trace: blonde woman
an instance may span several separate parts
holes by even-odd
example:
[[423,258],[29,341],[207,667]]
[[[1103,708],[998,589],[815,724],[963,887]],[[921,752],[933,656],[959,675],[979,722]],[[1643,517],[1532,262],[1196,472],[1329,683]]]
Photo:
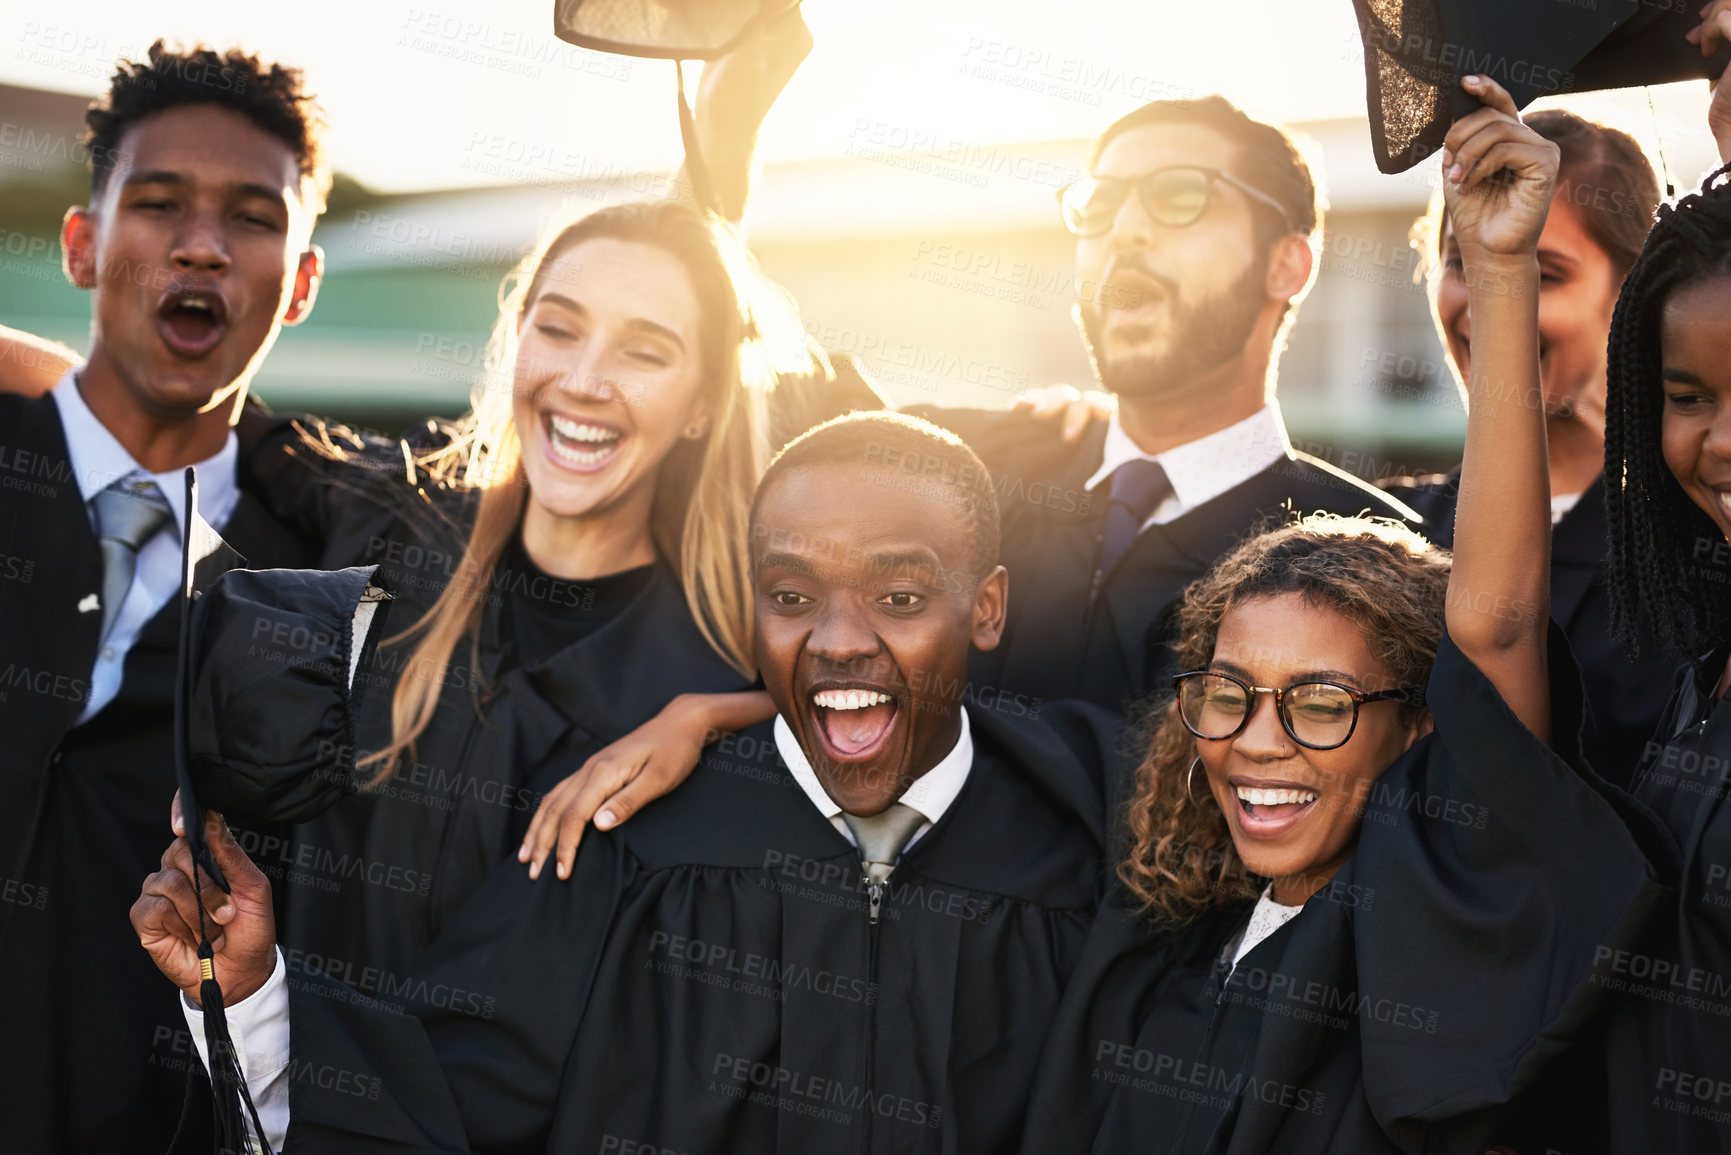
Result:
[[248,848],[280,885],[291,965],[346,974],[365,992],[389,996],[393,981],[495,864],[511,858],[543,794],[613,739],[650,719],[684,691],[703,691],[718,723],[754,677],[745,539],[749,499],[767,457],[766,396],[780,369],[811,370],[797,323],[724,226],[674,203],[614,206],[552,229],[506,283],[494,337],[468,418],[396,444],[313,423],[285,436],[257,469],[280,514],[324,544],[323,567],[378,563],[381,582],[395,593],[386,640],[355,675],[360,705],[352,733],[310,733],[361,790],[286,836],[252,835]]

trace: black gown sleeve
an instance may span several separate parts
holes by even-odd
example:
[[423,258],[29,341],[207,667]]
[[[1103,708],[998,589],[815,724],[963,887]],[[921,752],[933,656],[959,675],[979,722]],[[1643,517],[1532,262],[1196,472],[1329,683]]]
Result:
[[[1560,628],[1550,627],[1554,749],[1539,741],[1510,711],[1490,681],[1445,636],[1426,692],[1436,728],[1432,739],[1390,768],[1372,789],[1352,870],[1355,883],[1375,890],[1374,902],[1355,911],[1353,936],[1360,993],[1365,1095],[1379,1123],[1405,1149],[1424,1150],[1427,1123],[1495,1109],[1520,1093],[1585,1030],[1606,993],[1592,982],[1593,963],[1602,953],[1632,946],[1663,900],[1663,879],[1673,852],[1668,836],[1644,809],[1595,774],[1579,756],[1582,693],[1579,674]],[[1385,1002],[1436,1008],[1434,1030],[1423,1030],[1370,1012]]]
[[[351,661],[364,666],[383,635],[389,595],[374,584],[377,566],[332,570],[235,570],[221,576],[196,603],[191,644],[192,679],[188,703],[188,757],[191,780],[203,805],[244,821],[297,824],[317,815],[358,789],[354,768],[355,722],[360,700],[351,680]],[[356,658],[356,612],[364,600],[378,603]]]
[[383,976],[376,998],[363,997],[328,977],[290,971],[292,1076],[304,1071],[350,1072],[349,1084],[375,1089],[371,1095],[330,1091],[317,1079],[293,1077],[289,1148],[333,1152],[392,1150],[527,1152],[544,1150],[555,1114],[565,1063],[585,1008],[627,869],[619,840],[592,831],[581,846],[571,879],[531,881],[515,861],[499,867],[408,976]]

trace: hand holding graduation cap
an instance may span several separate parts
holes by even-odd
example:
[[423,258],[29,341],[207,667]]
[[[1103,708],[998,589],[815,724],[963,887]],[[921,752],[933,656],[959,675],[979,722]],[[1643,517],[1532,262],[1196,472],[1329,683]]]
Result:
[[1446,136],[1442,156],[1445,203],[1454,235],[1468,266],[1470,280],[1473,267],[1508,259],[1533,260],[1549,209],[1560,157],[1558,147],[1523,125],[1511,95],[1493,80],[1483,76],[1465,76],[1461,85],[1484,103],[1481,108],[1453,123]]
[[800,7],[796,5],[748,35],[733,51],[704,65],[694,112],[698,141],[723,212],[731,221],[743,218],[749,194],[750,173],[759,130],[765,117],[814,44]]
[[[212,945],[216,969],[229,1006],[254,993],[269,979],[275,967],[275,928],[269,880],[247,857],[220,814],[213,811],[206,814],[206,839],[233,890],[226,894],[205,874],[199,880],[207,920],[215,924]],[[194,894],[192,852],[177,819],[177,837],[162,856],[162,869],[147,878],[129,916],[142,945],[162,972],[195,1003],[199,1002],[202,975],[198,955],[198,900]]]
[[[1703,56],[1710,56],[1726,44],[1731,44],[1731,0],[1714,0],[1699,11],[1703,22],[1687,34],[1687,39],[1700,47]],[[1717,144],[1720,160],[1731,164],[1731,86],[1724,83],[1726,77],[1722,75],[1719,79],[1711,82],[1712,98],[1708,113],[1708,126]]]
[[794,6],[753,32],[733,51],[705,64],[699,86],[695,112],[700,126],[708,131],[702,141],[706,149],[716,146],[750,147],[765,116],[814,45],[800,7]]

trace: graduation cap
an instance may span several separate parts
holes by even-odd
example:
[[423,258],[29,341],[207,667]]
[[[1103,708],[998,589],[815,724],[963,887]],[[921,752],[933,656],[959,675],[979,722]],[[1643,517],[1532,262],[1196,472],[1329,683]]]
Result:
[[1731,58],[1731,48],[1706,58],[1684,35],[1698,24],[1694,4],[1657,6],[1634,0],[1353,0],[1363,43],[1368,105],[1376,164],[1384,174],[1405,171],[1440,148],[1452,121],[1480,107],[1478,100],[1460,89],[1460,78],[1477,73],[1496,79],[1522,108],[1541,96],[1656,84],[1721,76]]
[[[199,912],[201,987],[217,1151],[251,1150],[248,1131],[267,1155],[272,1153],[242,1075],[227,1025],[203,904],[201,873],[227,893],[231,888],[205,837],[206,806],[263,821],[297,821],[312,816],[353,790],[353,676],[376,634],[374,618],[388,595],[371,582],[375,566],[338,571],[245,571],[244,560],[198,515],[196,471],[186,468],[178,655],[174,693],[173,752],[185,834],[197,868],[192,875]],[[308,735],[343,735],[345,742],[309,741]]]
[[766,24],[797,6],[801,0],[555,0],[555,35],[562,40],[593,51],[675,61],[679,121],[687,169],[698,205],[713,210],[719,205],[696,139],[695,122],[684,90],[682,60],[715,60],[729,53]]
[[642,57],[678,60],[714,60],[728,53],[765,24],[796,6],[800,0],[555,0],[555,33],[560,39],[596,51]]

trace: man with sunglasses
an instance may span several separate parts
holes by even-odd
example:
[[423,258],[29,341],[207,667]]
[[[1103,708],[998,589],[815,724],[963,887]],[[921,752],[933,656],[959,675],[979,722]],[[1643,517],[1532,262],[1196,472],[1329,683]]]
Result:
[[1311,173],[1291,139],[1277,127],[1253,120],[1220,96],[1146,104],[1110,126],[1093,145],[1085,175],[1060,193],[1062,221],[1076,239],[1076,315],[1099,380],[1117,399],[1117,412],[1069,444],[1049,424],[1025,412],[921,411],[962,435],[990,467],[1001,494],[1005,562],[1015,591],[1003,643],[995,653],[975,655],[975,683],[1042,699],[1082,698],[1122,711],[1169,686],[1168,617],[1182,590],[1254,527],[1292,512],[1372,513],[1417,522],[1412,510],[1355,478],[1292,449],[1274,396],[1278,349],[1312,277],[1321,213]]

